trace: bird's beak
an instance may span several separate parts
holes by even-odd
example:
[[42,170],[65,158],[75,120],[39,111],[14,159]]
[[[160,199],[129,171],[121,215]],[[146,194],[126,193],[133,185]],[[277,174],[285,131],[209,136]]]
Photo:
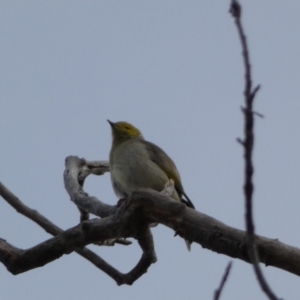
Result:
[[115,127],[115,123],[110,121],[110,120],[107,119],[107,121],[111,126],[113,129]]

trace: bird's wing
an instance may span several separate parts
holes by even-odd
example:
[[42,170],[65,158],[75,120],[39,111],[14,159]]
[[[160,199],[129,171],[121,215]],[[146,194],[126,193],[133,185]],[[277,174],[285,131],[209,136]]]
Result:
[[152,143],[147,141],[142,141],[144,142],[146,147],[149,154],[149,158],[161,169],[166,173],[169,179],[173,179],[175,183],[175,185],[177,185],[181,186],[181,181],[179,173],[173,161],[161,148],[156,145]]
[[164,152],[161,148],[154,144],[145,140],[143,141],[147,149],[150,156],[150,159],[164,171],[167,175],[169,179],[173,179],[175,184],[175,188],[180,197],[180,198],[183,196],[187,199],[183,201],[188,207],[195,208],[193,204],[186,194],[185,194],[181,181],[180,175],[173,160]]

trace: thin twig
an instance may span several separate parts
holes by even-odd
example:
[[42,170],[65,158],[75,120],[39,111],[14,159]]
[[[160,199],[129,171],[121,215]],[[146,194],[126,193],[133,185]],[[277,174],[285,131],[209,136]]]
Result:
[[232,265],[232,261],[230,261],[227,266],[225,270],[224,274],[221,280],[219,288],[216,291],[215,289],[214,298],[212,299],[216,300],[219,300],[221,293],[228,278]]
[[245,120],[244,132],[245,136],[243,145],[244,147],[245,171],[245,179],[244,188],[246,212],[245,218],[247,231],[248,249],[250,259],[253,265],[256,276],[262,289],[271,300],[276,300],[278,299],[271,289],[263,275],[258,263],[259,261],[255,239],[255,228],[252,213],[252,198],[254,189],[253,178],[254,169],[252,159],[254,140],[254,122],[253,101],[256,94],[260,87],[259,85],[252,89],[251,67],[247,42],[241,22],[241,6],[237,0],[232,0],[231,4],[230,11],[235,20],[235,22],[238,32],[242,47],[242,52],[245,71],[245,85],[244,94],[246,107],[243,109]]

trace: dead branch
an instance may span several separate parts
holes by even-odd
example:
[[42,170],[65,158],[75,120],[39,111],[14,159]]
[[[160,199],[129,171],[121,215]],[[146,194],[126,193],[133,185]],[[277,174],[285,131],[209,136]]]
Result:
[[[56,236],[64,231],[42,215],[36,210],[32,209],[26,205],[21,201],[10,191],[0,182],[0,195],[13,207],[19,212],[37,224],[50,234]],[[76,252],[77,253],[89,261],[105,273],[113,278],[120,278],[124,275],[118,271],[109,264],[102,259],[102,258],[92,251],[86,248],[81,249],[77,249]],[[127,245],[131,244],[130,240],[123,243],[123,244]],[[118,240],[118,243],[122,244],[121,240]],[[105,243],[102,244],[105,245]]]

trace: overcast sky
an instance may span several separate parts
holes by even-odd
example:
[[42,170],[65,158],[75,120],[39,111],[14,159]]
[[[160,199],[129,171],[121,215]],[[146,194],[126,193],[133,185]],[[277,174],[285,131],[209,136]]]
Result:
[[[35,209],[64,229],[77,225],[79,221],[79,213],[64,189],[63,183],[64,159],[69,155],[77,155],[89,160],[107,160],[111,144],[111,131],[106,119],[131,122],[141,130],[145,138],[159,145],[172,157],[180,171],[185,189],[198,210],[236,228],[244,229],[243,168],[242,149],[235,139],[243,135],[243,121],[240,108],[243,103],[243,65],[241,57],[241,48],[233,20],[228,12],[230,1],[32,1],[0,1],[0,163],[1,167],[0,180],[26,204]],[[257,233],[299,247],[300,149],[300,37],[300,0],[280,1],[244,0],[243,21],[250,46],[254,83],[263,85],[255,101],[255,110],[265,115],[265,119],[256,119],[254,215]],[[131,286],[118,287],[113,280],[75,253],[63,257],[43,267],[14,277],[0,264],[1,300],[102,299],[192,299],[211,299],[230,258],[210,251],[193,243],[191,254],[187,251],[184,241],[167,228],[161,225],[153,229],[158,261],[146,274]],[[0,236],[17,247],[29,248],[51,237],[44,230],[18,213],[0,198]],[[234,259],[233,268],[221,300],[264,299],[250,265]],[[89,247],[124,273],[128,271],[139,261],[141,253],[135,241],[131,246]],[[285,299],[299,299],[300,279],[284,271],[270,267],[262,269],[277,295]],[[117,199],[113,192],[108,174],[100,177],[88,177],[84,190],[110,204],[115,204]]]

